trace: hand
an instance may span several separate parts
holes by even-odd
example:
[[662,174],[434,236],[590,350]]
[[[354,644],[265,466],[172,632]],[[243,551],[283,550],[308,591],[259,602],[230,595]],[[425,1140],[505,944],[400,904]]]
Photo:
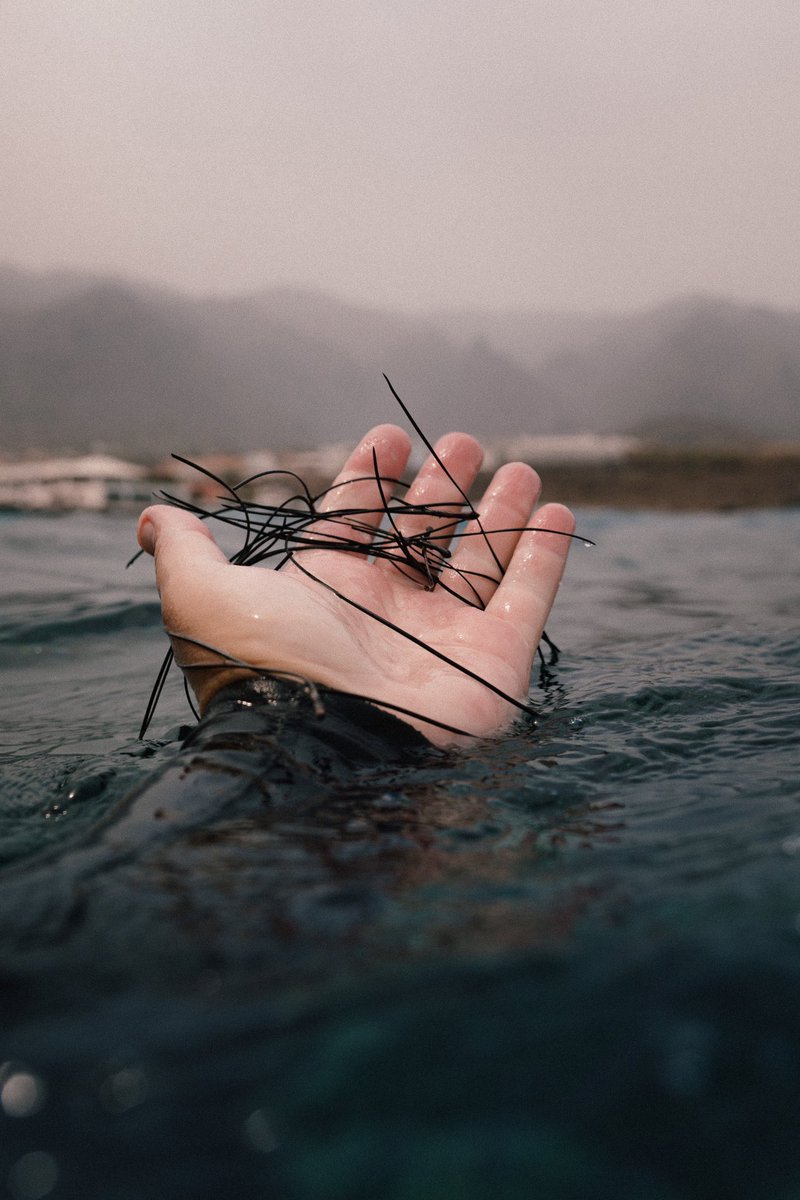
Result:
[[[159,505],[146,509],[139,521],[139,543],[154,558],[165,626],[171,634],[177,661],[185,667],[203,712],[215,692],[235,678],[253,676],[242,668],[192,669],[191,664],[209,663],[210,654],[196,643],[216,647],[241,662],[272,671],[284,672],[411,710],[406,719],[437,745],[453,743],[459,738],[424,721],[427,716],[475,736],[491,735],[506,726],[517,712],[509,699],[523,703],[529,688],[532,659],[558,590],[574,526],[572,513],[553,503],[533,512],[541,487],[536,472],[520,462],[500,467],[477,508],[484,531],[503,530],[490,535],[461,538],[440,577],[457,595],[432,582],[417,543],[418,570],[342,549],[302,548],[280,571],[230,564],[201,520],[178,508]],[[374,450],[386,498],[393,492],[388,480],[401,478],[410,450],[409,439],[400,428],[384,424],[371,431],[357,446],[317,510],[326,515],[344,509],[372,510],[372,516],[359,516],[359,529],[346,528],[346,538],[369,546],[383,514],[384,502],[374,478]],[[482,459],[481,446],[467,434],[451,433],[436,443],[436,454],[464,493],[474,484]],[[408,490],[406,503],[431,507],[463,503],[462,494],[432,456],[427,459]],[[450,528],[445,518],[405,513],[395,519],[404,538],[418,537],[434,525],[433,546],[446,549]],[[311,527],[316,538],[342,537],[342,525],[323,517]],[[516,532],[526,525],[560,532]],[[353,608],[330,588],[360,605]],[[413,637],[412,641],[390,627],[389,622]],[[476,591],[485,608],[476,606]]]

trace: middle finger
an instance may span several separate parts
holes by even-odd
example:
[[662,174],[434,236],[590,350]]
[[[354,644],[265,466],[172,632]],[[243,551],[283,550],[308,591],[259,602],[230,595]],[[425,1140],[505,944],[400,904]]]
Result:
[[390,549],[394,561],[406,570],[432,582],[439,574],[455,530],[468,510],[467,494],[479,471],[483,456],[481,445],[471,436],[461,433],[450,433],[439,439],[407,491],[405,498],[392,506],[392,517],[387,530],[386,546]]

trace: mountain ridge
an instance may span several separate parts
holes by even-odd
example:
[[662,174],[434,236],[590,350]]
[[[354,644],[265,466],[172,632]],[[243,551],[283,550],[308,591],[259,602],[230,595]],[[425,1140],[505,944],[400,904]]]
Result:
[[355,438],[364,428],[384,420],[402,420],[381,377],[384,370],[430,437],[459,426],[486,438],[545,433],[645,433],[668,440],[721,440],[800,439],[800,313],[710,296],[688,296],[628,314],[451,310],[422,315],[395,312],[308,289],[275,286],[243,296],[188,296],[167,287],[67,270],[38,274],[0,265],[0,444],[4,453],[28,449],[84,449],[95,444],[134,454],[296,447]]

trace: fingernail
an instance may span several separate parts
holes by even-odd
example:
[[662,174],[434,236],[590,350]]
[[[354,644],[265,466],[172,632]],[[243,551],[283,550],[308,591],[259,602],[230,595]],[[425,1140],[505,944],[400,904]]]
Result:
[[143,516],[140,520],[138,528],[138,541],[141,548],[148,553],[153,555],[155,547],[155,532],[153,524],[149,517]]

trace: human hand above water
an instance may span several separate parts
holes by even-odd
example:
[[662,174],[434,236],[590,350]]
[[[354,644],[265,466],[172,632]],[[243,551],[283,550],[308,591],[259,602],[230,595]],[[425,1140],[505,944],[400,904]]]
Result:
[[[326,545],[300,549],[280,571],[230,564],[202,520],[176,507],[157,505],[146,509],[139,521],[139,544],[154,557],[165,627],[204,712],[214,694],[237,677],[252,678],[253,672],[238,666],[204,668],[212,646],[234,660],[271,672],[285,673],[410,710],[399,714],[437,745],[454,743],[456,735],[426,722],[424,716],[476,736],[492,735],[508,724],[527,695],[533,657],[560,583],[574,525],[572,514],[560,504],[549,504],[535,511],[541,485],[536,472],[523,463],[509,463],[497,470],[477,508],[485,539],[473,520],[452,547],[452,558],[444,559],[459,509],[483,461],[480,444],[463,432],[443,436],[413,481],[393,521],[406,546],[398,562],[330,546],[337,538],[374,548],[383,545],[378,529],[395,481],[401,477],[411,451],[408,437],[398,426],[380,425],[362,439],[317,507],[321,517],[304,531]],[[341,510],[359,510],[357,524],[342,525]],[[406,512],[408,506],[424,506],[425,512]]]

